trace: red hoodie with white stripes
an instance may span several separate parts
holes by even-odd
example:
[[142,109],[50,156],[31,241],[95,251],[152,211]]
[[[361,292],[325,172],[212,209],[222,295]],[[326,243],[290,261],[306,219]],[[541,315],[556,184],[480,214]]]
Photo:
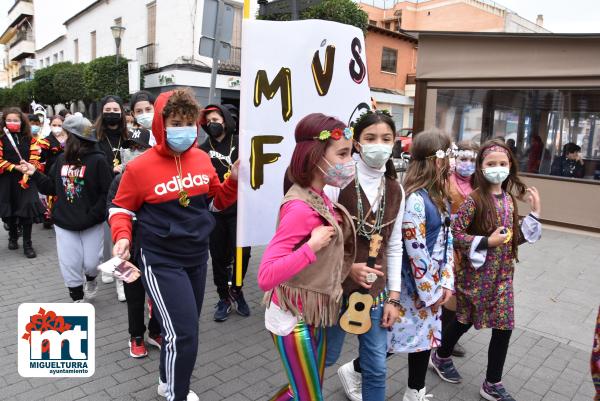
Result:
[[[160,94],[154,105],[155,111],[152,129],[158,144],[129,163],[124,173],[111,209],[109,217],[113,241],[125,238],[131,242],[132,217],[136,215],[139,242],[139,246],[147,264],[157,264],[184,267],[198,266],[206,263],[208,256],[208,239],[215,223],[210,211],[221,211],[237,201],[237,181],[229,179],[221,183],[208,155],[194,145],[189,149],[180,155],[182,176],[179,181],[175,157],[166,142],[166,133],[162,111],[172,91]],[[187,192],[190,203],[188,207],[181,206],[179,202],[179,194],[182,189]]]

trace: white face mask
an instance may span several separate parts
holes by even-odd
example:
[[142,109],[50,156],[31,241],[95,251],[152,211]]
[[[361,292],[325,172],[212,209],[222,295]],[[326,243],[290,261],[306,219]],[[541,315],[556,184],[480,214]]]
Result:
[[53,134],[57,135],[61,134],[63,130],[62,131],[62,127],[51,127],[51,130]]
[[495,167],[489,167],[483,169],[483,173],[485,177],[490,183],[495,184],[501,184],[506,180],[509,175],[510,171],[509,167],[499,166]]
[[361,144],[361,156],[365,163],[370,167],[377,169],[381,169],[389,159],[392,153],[392,146],[384,144]]

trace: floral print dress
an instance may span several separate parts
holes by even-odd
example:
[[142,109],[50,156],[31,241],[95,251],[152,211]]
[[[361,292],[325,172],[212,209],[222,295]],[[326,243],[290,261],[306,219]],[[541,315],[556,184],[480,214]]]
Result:
[[[426,243],[426,224],[425,205],[422,195],[413,192],[406,200],[405,211],[402,224],[402,230],[404,243],[409,262],[413,268],[413,274],[417,291],[413,296],[409,295],[404,279],[401,284],[399,316],[400,321],[394,324],[388,335],[388,351],[410,353],[421,352],[441,345],[441,306],[435,312],[431,307],[443,296],[443,288],[453,289],[453,260],[452,231],[441,228],[430,256]],[[449,215],[445,214],[441,216],[442,223]],[[447,255],[445,264],[444,257],[445,250]],[[446,239],[449,243],[446,250]]]
[[[466,201],[460,207],[452,225],[452,229],[454,236],[454,246],[462,255],[460,264],[456,266],[455,284],[457,296],[457,319],[464,324],[472,323],[476,329],[487,328],[510,330],[514,329],[514,295],[513,291],[514,257],[511,246],[513,242],[479,251],[475,250],[483,236],[471,235],[467,233],[475,215],[476,205],[472,197],[468,197]],[[519,236],[519,244],[526,242],[535,242],[541,235],[541,223],[531,214],[524,219],[521,227],[515,230],[513,226],[513,217],[514,206],[512,198],[509,194],[504,193],[493,197],[496,208],[495,219],[495,227],[503,226],[509,229],[513,234]],[[474,262],[477,258],[480,263]]]

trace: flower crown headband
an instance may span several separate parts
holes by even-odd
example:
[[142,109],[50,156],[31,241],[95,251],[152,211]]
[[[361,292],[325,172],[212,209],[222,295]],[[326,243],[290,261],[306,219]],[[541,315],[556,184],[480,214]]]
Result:
[[497,145],[492,145],[484,150],[482,155],[482,159],[483,158],[487,157],[490,153],[497,152],[503,153],[507,155],[508,155],[508,151],[504,147]]
[[472,158],[476,158],[478,153],[472,150],[458,150],[455,155],[455,157],[461,158],[462,157]]
[[324,130],[320,132],[319,136],[314,138],[323,141],[325,141],[329,139],[338,140],[343,137],[348,140],[352,139],[354,134],[354,130],[350,127],[351,128],[345,128],[343,129],[337,128],[331,131],[327,130]]
[[435,154],[426,157],[427,159],[434,158],[443,159],[447,157],[452,157],[452,158],[456,157],[459,151],[458,150],[457,146],[453,144],[450,148],[446,149],[445,151],[441,149],[436,151]]

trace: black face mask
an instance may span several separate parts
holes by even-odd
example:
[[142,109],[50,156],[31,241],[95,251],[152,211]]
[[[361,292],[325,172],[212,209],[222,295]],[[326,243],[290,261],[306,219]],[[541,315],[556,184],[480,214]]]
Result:
[[206,129],[208,134],[212,137],[216,138],[222,135],[224,128],[223,124],[218,123],[214,122],[212,122],[208,124]]
[[104,121],[106,125],[117,125],[122,121],[121,114],[122,113],[118,113],[111,112],[107,113],[103,113],[103,121]]

